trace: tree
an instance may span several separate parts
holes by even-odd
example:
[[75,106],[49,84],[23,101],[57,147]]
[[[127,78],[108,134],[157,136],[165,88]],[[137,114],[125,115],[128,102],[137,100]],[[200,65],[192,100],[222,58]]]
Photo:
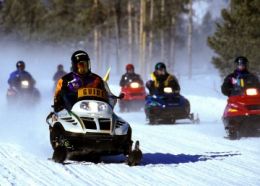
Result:
[[189,79],[193,78],[192,77],[192,40],[193,24],[193,19],[192,21],[193,13],[192,7],[193,3],[192,0],[190,0],[189,5],[189,13],[188,18],[189,22],[188,27],[188,45],[187,43],[188,47],[188,62],[189,60],[188,71]]
[[132,18],[132,12],[133,8],[132,5],[131,0],[128,0],[127,10],[128,12],[128,57],[129,63],[132,63],[133,59],[132,61],[133,49],[133,33]]
[[141,66],[141,73],[145,74],[145,70],[146,52],[146,40],[147,32],[145,28],[146,24],[146,0],[139,0],[141,1],[140,4],[141,4],[140,7],[140,47],[139,52],[140,52],[139,56],[140,58],[139,62]]
[[[150,5],[149,20],[150,29],[149,30],[149,46],[148,50],[149,48],[148,55],[148,60],[150,63],[153,59],[153,55],[154,35],[153,31],[154,29],[152,25],[154,18],[154,0],[150,0]],[[151,65],[149,65],[147,69],[148,72],[152,71],[151,70]]]
[[172,1],[166,0],[71,0],[25,0],[21,1],[15,0],[5,0],[0,11],[0,33],[3,36],[12,35],[6,39],[17,40],[15,41],[23,40],[29,44],[38,41],[66,48],[81,48],[85,49],[93,56],[92,60],[95,61],[93,68],[100,70],[101,67],[107,68],[108,64],[113,65],[116,72],[124,71],[123,64],[130,63],[135,63],[137,71],[146,74],[156,61],[163,60],[170,67],[173,63],[176,48],[184,45],[179,45],[180,42],[184,43],[183,40],[179,40],[180,35],[177,28],[183,25],[180,19],[185,11],[185,7],[190,0],[176,0]]
[[233,66],[232,63],[235,57],[241,55],[245,56],[249,59],[250,63],[250,67],[256,71],[260,71],[259,59],[260,61],[260,54],[259,50],[260,46],[260,0],[231,0],[231,9],[222,9],[222,21],[216,23],[217,29],[213,36],[208,38],[208,45],[214,50],[217,55],[213,57],[212,61],[215,66],[219,69],[222,76],[226,75],[231,71]]
[[30,40],[38,40],[39,36],[35,33],[42,29],[43,22],[43,18],[45,14],[46,10],[41,0],[27,0],[21,1],[13,0],[9,0],[3,2],[1,11],[0,20],[2,26],[5,34],[9,35],[16,36],[15,38],[19,40],[25,41]]

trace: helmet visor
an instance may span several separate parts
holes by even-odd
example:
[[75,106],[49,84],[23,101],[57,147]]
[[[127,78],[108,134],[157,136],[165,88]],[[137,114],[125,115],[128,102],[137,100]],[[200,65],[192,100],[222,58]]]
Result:
[[238,64],[237,67],[238,70],[242,71],[246,69],[246,65],[244,64]]
[[165,69],[163,68],[161,69],[157,69],[156,71],[158,75],[165,75],[166,73]]
[[18,63],[17,68],[19,70],[23,71],[25,69],[25,65],[22,63]]
[[81,75],[88,73],[89,69],[89,62],[85,61],[79,61],[81,62],[77,63],[77,70],[78,74],[82,74]]
[[134,73],[134,69],[130,68],[131,69],[127,69],[127,73]]

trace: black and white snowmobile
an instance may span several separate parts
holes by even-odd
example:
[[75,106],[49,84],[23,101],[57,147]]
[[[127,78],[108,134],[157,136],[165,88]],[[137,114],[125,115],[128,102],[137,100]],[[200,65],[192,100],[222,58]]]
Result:
[[[62,163],[67,159],[74,154],[83,154],[92,157],[93,159],[97,159],[101,156],[106,155],[115,155],[124,154],[130,162],[126,162],[130,165],[135,165],[139,164],[142,156],[137,157],[132,149],[132,130],[128,122],[127,122],[118,116],[113,112],[113,106],[103,101],[85,99],[76,102],[70,111],[64,109],[57,113],[51,113],[47,116],[46,120],[49,125],[50,139],[51,144],[54,151],[53,156],[53,160],[56,162]],[[134,157],[140,158],[138,160]]]

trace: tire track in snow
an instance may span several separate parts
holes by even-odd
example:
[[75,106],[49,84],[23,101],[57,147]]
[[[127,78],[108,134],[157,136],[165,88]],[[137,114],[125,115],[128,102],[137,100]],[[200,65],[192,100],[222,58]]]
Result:
[[[75,165],[78,169],[74,169],[74,165],[65,165],[64,166],[65,171],[66,171],[77,179],[81,181],[83,181],[81,182],[87,185],[91,185],[91,183],[88,178],[90,177],[86,177],[81,174],[82,168],[81,170],[81,166],[84,166],[84,164],[78,164],[80,165]],[[86,166],[88,166],[87,164]]]
[[[14,185],[15,185],[13,180],[14,180],[16,179],[14,175],[7,167],[1,164],[0,163],[0,168],[1,176],[4,180],[3,182],[1,178],[0,184],[1,183],[5,185],[8,184],[9,184],[13,186]],[[0,153],[2,156],[1,152]],[[5,183],[6,182],[8,183]]]
[[[29,163],[29,167],[31,167],[28,169],[25,167],[28,165],[26,161],[23,161],[26,159],[21,159],[21,157],[17,155],[13,156],[8,156],[8,154],[10,154],[7,149],[2,149],[2,151],[1,153],[5,159],[7,159],[9,163],[10,166],[11,164],[14,168],[15,169],[19,169],[19,173],[24,174],[25,177],[29,178],[33,178],[33,183],[35,180],[37,184],[38,183],[42,185],[48,185],[43,180],[35,175],[36,172],[32,172],[28,170],[33,166],[31,166],[32,162]],[[15,180],[19,179],[15,176],[17,179]],[[11,170],[12,169],[8,170],[11,171]],[[15,170],[14,172],[16,172]],[[11,162],[13,163],[10,163]]]

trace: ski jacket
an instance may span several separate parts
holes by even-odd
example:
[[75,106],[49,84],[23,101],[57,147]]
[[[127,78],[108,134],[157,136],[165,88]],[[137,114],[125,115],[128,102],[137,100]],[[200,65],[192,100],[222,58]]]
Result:
[[77,101],[85,99],[94,100],[98,100],[102,101],[109,102],[108,93],[106,86],[102,78],[99,76],[93,73],[89,73],[85,76],[81,76],[73,72],[71,72],[64,76],[58,81],[55,92],[54,101],[54,111],[57,112],[63,109],[71,110],[72,107]]
[[235,70],[234,72],[225,77],[224,81],[221,87],[221,90],[224,95],[228,96],[237,95],[241,94],[241,91],[245,88],[253,87],[256,88],[260,88],[260,83],[258,77],[251,73],[247,70],[241,71]]
[[10,87],[14,87],[19,89],[20,88],[20,84],[22,80],[28,80],[31,84],[32,86],[30,87],[34,87],[35,83],[35,81],[29,72],[25,71],[21,71],[17,70],[13,72],[10,75],[9,79],[8,80],[8,85],[9,83]]
[[179,92],[180,91],[180,87],[177,78],[175,76],[168,73],[167,73],[164,75],[157,75],[154,71],[151,75],[151,80],[150,80],[146,83],[146,87],[147,87],[151,95],[154,94],[162,94],[165,92],[163,91],[165,87],[170,87],[175,91]]
[[141,75],[139,75],[135,73],[124,73],[126,74],[122,75],[120,82],[120,85],[121,87],[126,86],[130,83],[133,82],[137,82],[141,84],[142,85],[143,85],[143,81],[140,76]]

